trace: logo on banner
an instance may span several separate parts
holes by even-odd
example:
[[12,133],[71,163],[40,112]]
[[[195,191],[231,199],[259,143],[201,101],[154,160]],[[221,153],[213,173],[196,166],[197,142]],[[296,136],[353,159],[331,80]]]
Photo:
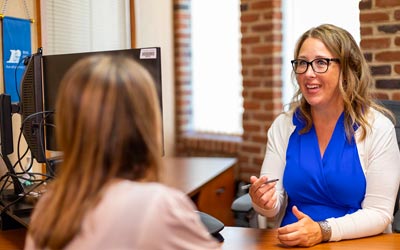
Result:
[[2,52],[3,56],[2,60],[3,64],[4,86],[4,92],[10,95],[12,102],[18,102],[20,97],[18,92],[20,88],[20,81],[25,71],[25,65],[21,65],[23,58],[31,54],[31,24],[30,20],[4,16],[2,20],[2,39],[3,45]]
[[9,63],[16,63],[16,64],[20,62],[21,55],[21,53],[22,55],[21,50],[14,50],[10,49],[10,53],[11,53],[9,58],[8,61],[5,62]]

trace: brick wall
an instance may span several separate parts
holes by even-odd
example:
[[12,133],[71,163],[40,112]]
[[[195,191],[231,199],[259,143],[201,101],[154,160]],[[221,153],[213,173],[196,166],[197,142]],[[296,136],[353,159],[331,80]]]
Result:
[[[282,25],[281,0],[241,0],[242,62],[244,108],[243,121],[244,132],[242,138],[233,140],[225,138],[200,135],[189,132],[191,110],[190,95],[191,97],[190,65],[190,0],[174,0],[175,20],[176,89],[177,135],[177,155],[183,155],[234,156],[238,157],[239,163],[238,177],[243,180],[248,180],[249,176],[253,174],[258,175],[264,157],[266,142],[266,133],[272,121],[282,109],[281,97],[282,81],[281,77]],[[374,78],[374,91],[379,98],[400,100],[400,0],[364,0],[359,3],[361,28],[361,46],[370,65]]]
[[374,91],[378,98],[400,100],[400,0],[364,0],[359,3],[360,12],[361,34],[361,47],[371,67],[371,70],[374,77]]
[[258,175],[265,154],[266,138],[266,132],[272,121],[282,109],[281,99],[282,97],[282,86],[281,71],[282,59],[281,55],[282,47],[282,24],[281,1],[277,0],[260,1],[256,0],[242,0],[241,9],[242,55],[243,91],[244,104],[243,125],[244,131],[242,139],[242,144],[239,151],[239,155],[240,177],[246,181],[252,173]]
[[174,0],[174,10],[173,14],[174,20],[174,51],[175,61],[175,91],[176,131],[177,137],[189,129],[190,121],[190,117],[192,112],[191,93],[191,52],[190,48],[191,44],[191,33],[190,31],[191,27],[190,4],[191,0]]

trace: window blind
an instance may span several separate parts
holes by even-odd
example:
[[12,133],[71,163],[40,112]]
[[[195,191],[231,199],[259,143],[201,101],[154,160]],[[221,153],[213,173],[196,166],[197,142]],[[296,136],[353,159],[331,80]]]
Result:
[[129,0],[59,0],[45,1],[41,0],[42,36],[44,54],[50,54],[71,53],[93,51],[124,49],[130,48],[130,35]]

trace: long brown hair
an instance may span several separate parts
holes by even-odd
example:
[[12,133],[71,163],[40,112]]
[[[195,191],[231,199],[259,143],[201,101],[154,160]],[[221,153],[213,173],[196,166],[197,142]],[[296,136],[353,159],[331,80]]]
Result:
[[148,73],[137,63],[130,59],[119,56],[106,56],[102,55],[85,58],[75,64],[67,73],[60,86],[56,109],[56,121],[57,141],[63,153],[63,164],[50,189],[45,205],[40,207],[46,211],[38,211],[37,216],[33,218],[29,231],[38,247],[53,249],[60,249],[66,246],[79,232],[84,215],[98,203],[105,186],[117,178],[142,181],[158,180],[157,171],[161,163],[161,117],[158,99],[153,81]]
[[[366,135],[367,129],[370,125],[367,118],[370,107],[374,108],[390,117],[394,121],[392,113],[383,107],[379,105],[374,101],[370,91],[372,84],[372,76],[368,65],[359,47],[350,33],[342,28],[329,24],[324,24],[308,30],[298,39],[294,52],[294,58],[297,58],[304,41],[308,38],[315,38],[321,41],[334,56],[335,58],[339,58],[339,62],[341,70],[339,80],[340,78],[339,88],[344,104],[345,128],[347,138],[349,141],[355,132],[353,125],[358,125],[362,130],[360,139],[363,140]],[[299,88],[292,99],[291,109],[295,109],[299,107],[300,113],[300,117],[306,124],[305,128],[300,133],[308,132],[312,125],[312,119],[310,106],[302,95]],[[292,79],[296,76],[292,71]]]

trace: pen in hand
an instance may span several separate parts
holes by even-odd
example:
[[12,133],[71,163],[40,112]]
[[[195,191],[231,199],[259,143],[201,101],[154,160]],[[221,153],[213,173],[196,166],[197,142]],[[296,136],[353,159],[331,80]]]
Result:
[[[267,181],[263,183],[265,184],[272,183],[277,181],[280,179],[273,179],[269,180],[267,180]],[[250,186],[253,184],[249,184],[241,186],[241,189],[244,190],[250,188]]]

